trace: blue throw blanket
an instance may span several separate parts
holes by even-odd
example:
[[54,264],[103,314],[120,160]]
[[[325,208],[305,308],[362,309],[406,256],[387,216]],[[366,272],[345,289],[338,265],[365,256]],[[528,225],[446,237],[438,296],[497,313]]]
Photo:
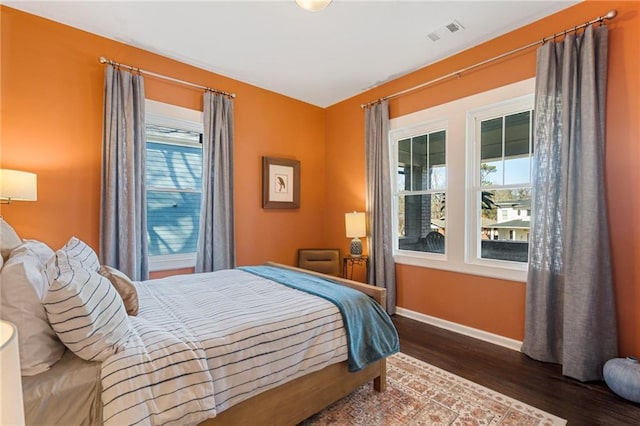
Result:
[[370,363],[386,357],[399,351],[399,340],[397,332],[389,316],[377,303],[364,293],[311,275],[270,266],[249,266],[237,268],[245,271],[274,281],[292,288],[304,291],[325,299],[335,304],[341,312],[347,336],[348,352],[348,367],[350,372],[359,371]]

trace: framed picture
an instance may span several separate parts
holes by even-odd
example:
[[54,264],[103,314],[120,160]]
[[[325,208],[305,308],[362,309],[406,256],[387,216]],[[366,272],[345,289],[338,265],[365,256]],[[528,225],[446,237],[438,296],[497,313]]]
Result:
[[285,159],[269,157],[263,157],[263,188],[262,207],[272,209],[292,209],[299,208],[300,190],[300,162],[296,160]]

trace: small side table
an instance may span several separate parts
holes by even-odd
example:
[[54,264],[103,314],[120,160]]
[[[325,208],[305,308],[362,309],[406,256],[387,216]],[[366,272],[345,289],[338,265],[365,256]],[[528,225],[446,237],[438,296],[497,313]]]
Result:
[[[368,277],[369,267],[369,261],[368,256],[364,255],[363,256],[355,257],[348,255],[343,258],[343,274],[344,278],[352,279],[353,275],[353,270],[355,266],[359,266],[363,265],[366,269],[365,274],[365,279],[369,278]],[[350,274],[347,274],[350,266]]]

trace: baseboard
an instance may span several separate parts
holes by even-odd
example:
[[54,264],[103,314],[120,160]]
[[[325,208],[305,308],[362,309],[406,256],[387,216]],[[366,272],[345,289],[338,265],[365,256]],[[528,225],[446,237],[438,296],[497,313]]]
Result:
[[408,318],[435,326],[441,328],[471,337],[504,347],[516,351],[521,351],[522,342],[517,340],[498,335],[488,332],[470,327],[424,314],[406,309],[397,307],[395,314]]

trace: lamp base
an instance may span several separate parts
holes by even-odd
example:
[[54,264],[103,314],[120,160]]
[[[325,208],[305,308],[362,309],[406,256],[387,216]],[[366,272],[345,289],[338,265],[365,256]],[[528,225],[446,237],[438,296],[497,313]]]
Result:
[[361,257],[363,252],[361,240],[356,237],[352,239],[350,246],[350,256],[353,257]]

